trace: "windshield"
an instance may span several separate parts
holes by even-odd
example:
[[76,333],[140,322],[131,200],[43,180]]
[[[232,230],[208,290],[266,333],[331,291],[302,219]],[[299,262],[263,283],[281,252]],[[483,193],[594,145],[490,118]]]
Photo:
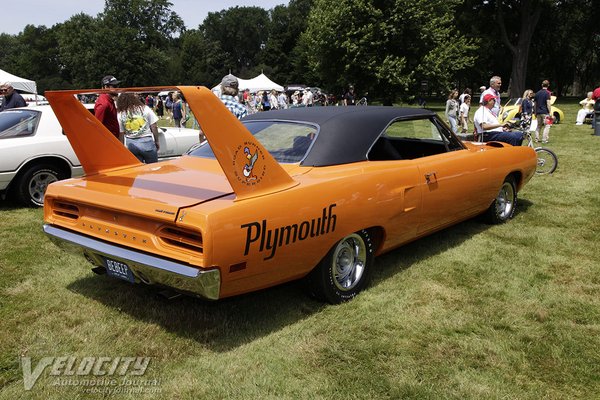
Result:
[[23,109],[13,109],[0,112],[0,139],[23,136],[33,135],[36,129],[41,113],[38,111]]
[[[303,160],[307,154],[318,132],[317,126],[301,123],[282,121],[248,121],[243,124],[260,142],[279,163],[297,163]],[[208,143],[204,142],[198,147],[191,150],[188,155],[200,157],[213,158],[215,157]]]

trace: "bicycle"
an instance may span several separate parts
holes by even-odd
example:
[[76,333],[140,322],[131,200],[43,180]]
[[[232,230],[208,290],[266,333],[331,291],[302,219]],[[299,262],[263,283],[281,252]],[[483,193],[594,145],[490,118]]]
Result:
[[525,121],[519,121],[505,124],[511,129],[515,129],[519,131],[523,134],[523,139],[527,141],[527,145],[535,150],[537,157],[537,161],[536,174],[552,174],[556,169],[558,165],[558,157],[553,151],[545,147],[535,147],[532,135],[529,129],[529,124]]
[[356,104],[358,106],[367,106],[367,99],[366,97],[362,97]]

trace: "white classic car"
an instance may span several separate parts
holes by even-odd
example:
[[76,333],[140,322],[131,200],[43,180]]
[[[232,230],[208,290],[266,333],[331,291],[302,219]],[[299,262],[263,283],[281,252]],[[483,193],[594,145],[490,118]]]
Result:
[[[84,172],[50,105],[43,105],[12,109],[0,112],[0,192],[3,197],[10,195],[22,203],[31,206],[42,206],[44,194],[47,186],[54,181],[83,175]],[[193,145],[199,142],[199,130],[186,128],[159,128],[159,137],[160,149],[158,155],[162,159],[180,156]],[[85,106],[93,113],[93,104]]]

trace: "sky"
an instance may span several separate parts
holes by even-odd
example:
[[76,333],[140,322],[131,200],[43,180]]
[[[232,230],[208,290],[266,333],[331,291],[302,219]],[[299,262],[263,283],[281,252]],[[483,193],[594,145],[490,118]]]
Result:
[[[45,25],[48,29],[55,24],[68,20],[71,16],[82,12],[94,17],[104,9],[105,0],[31,0],[21,3],[17,1],[6,0],[2,6],[2,23],[0,23],[0,33],[15,35],[21,32],[28,23],[36,26]],[[173,5],[172,9],[183,19],[187,29],[196,29],[203,21],[209,12],[216,12],[236,6],[257,6],[268,10],[280,4],[288,5],[288,0],[251,0],[245,1],[223,0],[216,1],[210,0],[169,0]]]

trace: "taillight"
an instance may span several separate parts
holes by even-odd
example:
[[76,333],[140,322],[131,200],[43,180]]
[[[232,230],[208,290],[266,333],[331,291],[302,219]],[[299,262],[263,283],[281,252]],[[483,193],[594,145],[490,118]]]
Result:
[[202,253],[203,251],[202,235],[198,232],[193,231],[176,227],[162,227],[156,236],[165,244],[197,253]]
[[55,216],[63,217],[68,219],[77,220],[79,217],[79,208],[75,205],[61,201],[54,201],[52,205],[52,211]]

